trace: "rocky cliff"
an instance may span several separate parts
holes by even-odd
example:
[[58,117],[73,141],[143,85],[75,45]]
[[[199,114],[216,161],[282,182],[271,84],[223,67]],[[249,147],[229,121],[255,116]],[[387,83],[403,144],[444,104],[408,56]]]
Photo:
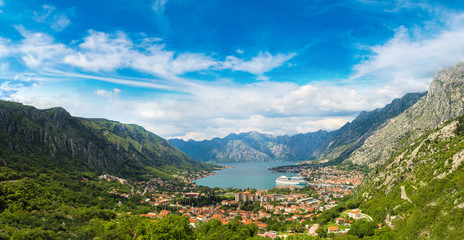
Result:
[[436,73],[426,96],[422,98],[415,104],[399,115],[387,121],[365,140],[364,144],[353,152],[346,160],[358,164],[367,164],[372,167],[380,165],[390,158],[397,151],[412,141],[426,132],[432,129],[445,120],[457,117],[464,113],[464,62],[448,68],[440,70]]
[[43,110],[13,102],[0,101],[0,164],[22,171],[35,170],[42,168],[52,169],[57,171],[68,170],[78,170],[91,171],[100,174],[105,173],[128,178],[136,178],[146,175],[166,175],[175,170],[194,170],[211,169],[210,165],[199,163],[177,149],[166,140],[136,125],[129,125],[102,119],[88,119],[72,117],[64,108],[55,108]]
[[395,239],[454,239],[464,236],[464,229],[462,225],[464,218],[464,161],[464,115],[454,120],[445,122],[427,132],[413,141],[408,142],[404,148],[394,153],[392,157],[371,171],[357,191],[361,201],[361,207],[377,221],[383,223],[393,229],[390,238]]
[[423,97],[426,93],[411,93],[404,96],[381,108],[368,112],[361,112],[358,117],[338,130],[330,132],[324,131],[320,131],[290,136],[274,136],[253,132],[237,134],[231,134],[224,138],[217,138],[210,140],[200,141],[173,139],[168,141],[193,158],[200,161],[237,162],[274,161],[300,161],[323,158],[334,159],[340,158],[345,159],[354,151],[363,145],[364,141],[388,120],[399,115]]

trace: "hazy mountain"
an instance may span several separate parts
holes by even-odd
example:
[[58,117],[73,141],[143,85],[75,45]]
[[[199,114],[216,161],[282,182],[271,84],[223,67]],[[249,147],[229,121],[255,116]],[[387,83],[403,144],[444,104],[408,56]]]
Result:
[[177,149],[166,140],[136,125],[129,125],[103,119],[88,119],[72,117],[64,108],[55,108],[43,110],[13,102],[0,101],[0,165],[4,165],[21,171],[36,170],[41,168],[54,169],[58,171],[67,170],[84,170],[99,173],[107,173],[130,178],[140,177],[145,174],[162,175],[178,170],[192,170],[211,169],[210,165],[199,163]]
[[327,158],[331,159],[340,158],[345,159],[351,153],[362,145],[367,138],[373,134],[375,130],[381,126],[388,120],[400,114],[418,101],[426,93],[411,93],[404,96],[381,108],[368,112],[361,112],[358,117],[338,130],[330,132],[324,131],[320,131],[290,136],[274,136],[253,132],[237,134],[231,134],[224,138],[217,138],[209,140],[199,141],[175,139],[168,140],[174,145],[193,158],[200,161],[235,162],[276,161],[282,160],[293,161],[298,161],[315,159],[320,158]]
[[271,161],[274,159],[274,155],[271,149],[275,144],[276,140],[274,137],[256,132],[247,132],[249,133],[234,134],[230,134],[224,138],[215,138],[210,140],[198,141],[194,141],[192,140],[186,141],[179,139],[173,139],[169,140],[172,144],[188,155],[197,160],[205,162],[209,161],[220,162],[246,162],[267,161]]
[[339,157],[342,159],[346,159],[354,151],[363,145],[365,140],[369,137],[388,120],[402,113],[417,102],[420,99],[426,95],[426,92],[422,93],[408,93],[401,98],[395,99],[389,104],[382,108],[379,108],[369,112],[362,111],[352,122],[346,124],[340,129],[335,131],[329,140],[325,144],[318,154],[319,158],[323,158],[334,159]]

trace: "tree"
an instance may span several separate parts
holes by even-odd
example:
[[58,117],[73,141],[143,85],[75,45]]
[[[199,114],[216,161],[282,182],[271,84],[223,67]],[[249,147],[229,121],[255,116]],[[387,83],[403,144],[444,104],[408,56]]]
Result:
[[348,234],[358,236],[356,237],[362,238],[366,236],[372,236],[375,234],[375,230],[378,228],[376,224],[374,222],[370,222],[363,220],[358,220],[351,225],[350,231],[348,231]]
[[187,240],[191,239],[195,239],[195,236],[192,227],[191,227],[187,218],[183,216],[173,215],[175,214],[169,214],[149,227],[148,232],[150,239],[164,240],[171,239],[183,239]]

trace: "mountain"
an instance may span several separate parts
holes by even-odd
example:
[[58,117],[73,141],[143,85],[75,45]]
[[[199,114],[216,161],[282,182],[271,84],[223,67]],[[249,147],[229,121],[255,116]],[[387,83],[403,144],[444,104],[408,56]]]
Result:
[[186,141],[179,139],[173,139],[169,140],[172,144],[196,160],[204,162],[212,161],[217,162],[253,162],[272,161],[274,157],[271,149],[275,144],[276,140],[273,136],[257,133],[259,132],[247,132],[249,133],[230,134],[224,138],[215,138],[210,140],[198,141],[194,141],[192,140]]
[[63,108],[55,108],[43,110],[13,102],[0,101],[0,164],[19,171],[36,171],[42,169],[61,171],[90,171],[100,174],[107,173],[113,175],[134,179],[146,176],[167,176],[174,171],[185,170],[199,171],[212,169],[212,165],[197,162],[176,148],[166,140],[136,125],[129,125],[103,119],[89,119],[73,117]]
[[351,153],[363,145],[366,139],[372,135],[378,128],[382,127],[384,123],[402,113],[409,108],[426,95],[426,92],[422,93],[410,93],[406,94],[401,98],[395,99],[389,104],[382,108],[379,108],[369,112],[362,111],[351,123],[347,123],[340,129],[336,130],[320,151],[319,158],[323,158],[334,159],[338,158],[345,159],[350,156]]
[[169,139],[171,143],[193,158],[200,161],[206,162],[210,161],[215,162],[252,162],[275,161],[289,160],[293,161],[302,160],[307,160],[313,158],[312,153],[318,149],[326,140],[331,135],[326,131],[318,131],[312,133],[293,135],[295,136],[275,136],[253,132],[234,134],[230,134],[224,138],[215,138],[210,140],[198,141],[191,140],[187,141],[179,139]]
[[199,141],[175,139],[169,140],[172,144],[193,158],[203,162],[245,162],[268,161],[301,161],[322,158],[336,159],[338,158],[345,159],[354,151],[363,145],[364,141],[388,120],[399,115],[423,97],[427,93],[411,93],[394,100],[383,108],[376,109],[369,112],[362,112],[350,123],[345,124],[342,128],[332,132],[320,131],[290,136],[274,136],[253,132],[237,134],[231,134],[224,138],[216,138],[209,140]]
[[[404,148],[395,152],[393,156],[370,173],[358,190],[358,194],[361,198],[361,208],[373,217],[378,222],[383,222],[393,229],[393,239],[460,239],[464,234],[464,192],[464,152],[464,115],[454,120],[445,122],[429,131],[412,141],[408,142]],[[409,135],[403,138],[409,140]]]
[[357,190],[355,196],[359,198],[363,210],[373,217],[375,221],[384,223],[392,229],[389,233],[388,239],[455,239],[464,237],[464,229],[462,225],[464,217],[464,149],[464,61],[451,67],[437,71],[426,95],[409,108],[397,116],[390,119],[380,126],[365,140],[363,145],[354,151],[346,160],[357,164],[370,166],[371,171]]
[[379,166],[392,157],[395,152],[406,146],[415,139],[430,130],[434,128],[443,121],[457,117],[464,114],[464,61],[449,68],[440,70],[436,73],[428,91],[426,96],[422,98],[404,112],[397,116],[388,120],[370,136],[365,140],[363,145],[354,151],[346,160],[357,164],[366,164],[372,167]]

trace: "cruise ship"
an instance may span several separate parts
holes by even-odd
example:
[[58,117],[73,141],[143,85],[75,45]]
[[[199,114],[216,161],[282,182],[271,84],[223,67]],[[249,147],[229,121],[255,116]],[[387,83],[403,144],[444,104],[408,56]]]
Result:
[[276,179],[276,183],[285,184],[299,185],[306,184],[306,183],[302,177],[298,176],[290,177],[284,176],[282,175]]

